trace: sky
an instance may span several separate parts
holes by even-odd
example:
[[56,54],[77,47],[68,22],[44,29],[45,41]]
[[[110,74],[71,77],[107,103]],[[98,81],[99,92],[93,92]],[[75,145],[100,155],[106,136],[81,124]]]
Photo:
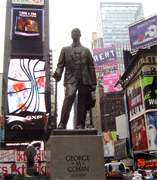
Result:
[[[53,66],[54,66],[53,70],[55,71],[57,63],[61,48],[68,45],[72,44],[71,35],[71,30],[76,27],[80,29],[82,34],[81,39],[81,44],[91,49],[91,40],[92,34],[95,30],[96,17],[98,10],[99,2],[141,2],[143,5],[144,15],[146,18],[151,15],[157,13],[157,0],[138,0],[140,1],[132,0],[110,0],[106,1],[94,0],[49,0],[50,4],[49,3],[50,11],[50,48],[54,50],[53,53]],[[0,73],[4,72],[3,71],[3,54],[4,44],[5,22],[5,18],[6,0],[1,0],[1,20],[0,37],[1,41],[0,46]],[[60,113],[62,104],[64,97],[63,78],[58,84],[58,116],[57,120],[59,121]],[[72,129],[72,120],[73,116],[71,114],[67,129]]]

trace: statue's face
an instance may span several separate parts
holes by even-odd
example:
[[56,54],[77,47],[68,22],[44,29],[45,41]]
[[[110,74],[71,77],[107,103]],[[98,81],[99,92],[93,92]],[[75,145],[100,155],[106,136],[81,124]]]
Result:
[[73,29],[71,33],[72,40],[73,39],[79,39],[81,35],[80,32],[80,30],[76,28],[77,29]]

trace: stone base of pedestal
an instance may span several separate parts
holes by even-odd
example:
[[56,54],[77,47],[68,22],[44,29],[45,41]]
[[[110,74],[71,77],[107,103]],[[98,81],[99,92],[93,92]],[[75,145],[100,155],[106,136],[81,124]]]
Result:
[[88,130],[74,130],[70,131],[66,130],[55,130],[53,133],[50,137],[46,144],[46,158],[47,156],[46,165],[46,175],[47,179],[54,180],[81,180],[88,180],[86,179],[93,180],[104,180],[105,178],[104,158],[103,154],[103,150],[102,137],[97,135],[96,134],[97,131],[93,130],[94,131]]

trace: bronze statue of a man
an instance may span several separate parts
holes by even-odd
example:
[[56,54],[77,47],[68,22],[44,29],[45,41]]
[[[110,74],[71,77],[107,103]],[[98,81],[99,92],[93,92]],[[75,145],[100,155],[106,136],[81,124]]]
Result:
[[85,124],[87,109],[87,104],[90,92],[91,91],[95,91],[96,87],[96,77],[94,65],[93,60],[93,58],[89,49],[81,45],[80,40],[81,34],[80,29],[76,28],[71,31],[71,36],[73,40],[73,42],[70,46],[64,47],[62,48],[58,62],[56,70],[53,76],[56,80],[58,83],[60,80],[65,66],[64,83],[64,85],[66,89],[65,92],[65,98],[63,103],[60,122],[58,126],[58,129],[66,129],[66,127],[69,117],[73,102],[74,102],[77,90],[78,90],[77,116],[77,129],[83,129],[85,128]]

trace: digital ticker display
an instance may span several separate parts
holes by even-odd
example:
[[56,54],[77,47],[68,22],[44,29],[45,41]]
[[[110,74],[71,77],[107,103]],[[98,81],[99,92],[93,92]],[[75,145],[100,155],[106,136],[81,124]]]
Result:
[[43,45],[44,37],[43,33],[44,21],[44,14],[42,9],[34,9],[16,8],[12,8],[11,11],[11,38],[10,36],[11,44],[11,55],[43,55]]

